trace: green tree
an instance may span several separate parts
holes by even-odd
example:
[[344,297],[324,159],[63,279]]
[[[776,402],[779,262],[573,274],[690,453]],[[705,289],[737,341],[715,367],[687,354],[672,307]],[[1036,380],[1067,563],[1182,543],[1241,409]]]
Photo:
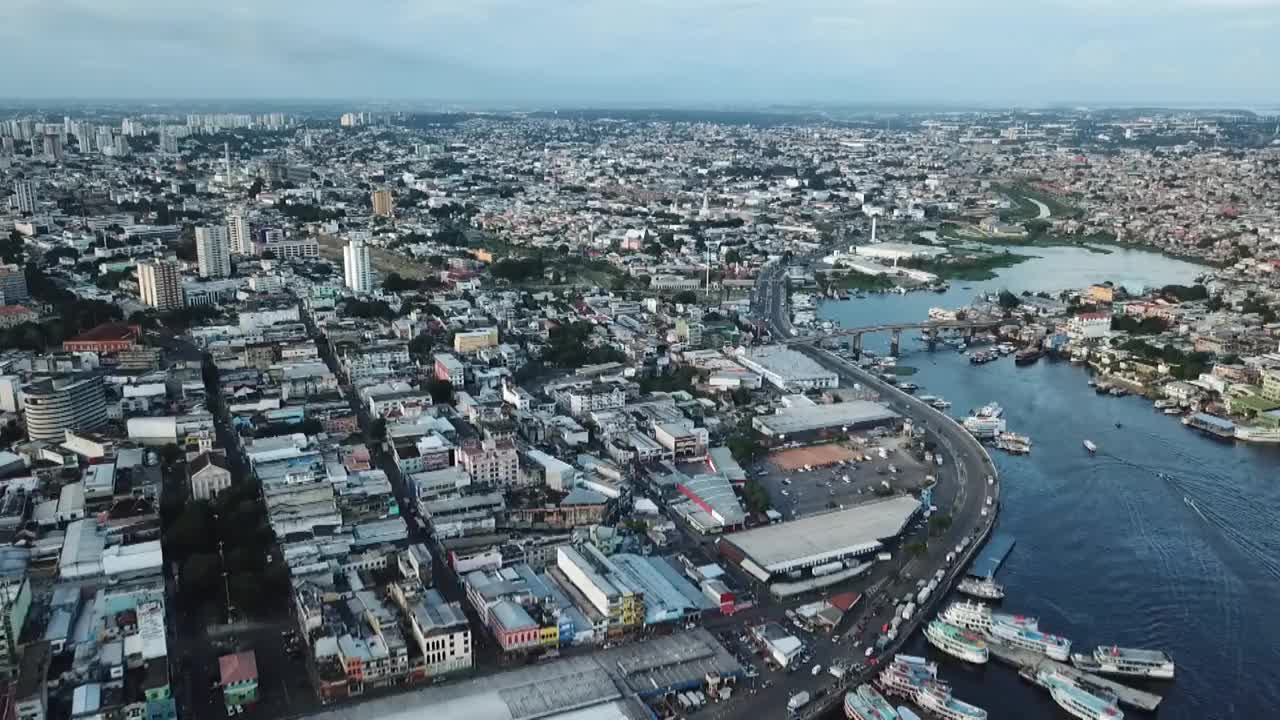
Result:
[[427,389],[431,396],[434,404],[452,404],[454,393],[454,387],[452,383],[446,380],[435,379],[428,383]]
[[673,299],[676,303],[689,305],[697,303],[697,292],[690,290],[685,290],[676,294]]

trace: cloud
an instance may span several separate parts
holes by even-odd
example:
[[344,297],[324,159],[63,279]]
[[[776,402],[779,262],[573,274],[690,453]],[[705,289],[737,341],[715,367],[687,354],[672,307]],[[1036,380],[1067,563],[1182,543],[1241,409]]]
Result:
[[0,25],[0,62],[29,71],[0,75],[0,96],[369,97],[560,103],[653,103],[946,101],[995,104],[1058,99],[1147,102],[1205,98],[1272,99],[1271,70],[1280,66],[1280,43],[1251,42],[1250,66],[1239,63],[1238,35],[1280,26],[1280,0],[983,0],[969,4],[945,0],[457,0],[225,0],[216,4],[186,0],[5,0],[5,22]]

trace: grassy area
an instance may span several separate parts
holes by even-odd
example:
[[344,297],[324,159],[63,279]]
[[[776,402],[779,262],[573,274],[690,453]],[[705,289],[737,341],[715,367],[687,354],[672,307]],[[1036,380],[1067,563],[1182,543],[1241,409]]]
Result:
[[855,290],[887,290],[895,286],[893,280],[885,275],[871,275],[855,272],[850,272],[841,276],[831,276],[828,281],[829,285],[838,289]]
[[996,270],[1007,268],[1032,259],[1037,256],[1010,253],[1006,251],[1002,253],[960,255],[952,258],[915,263],[911,263],[911,266],[934,274],[943,279],[953,280],[976,281],[989,280],[997,277]]

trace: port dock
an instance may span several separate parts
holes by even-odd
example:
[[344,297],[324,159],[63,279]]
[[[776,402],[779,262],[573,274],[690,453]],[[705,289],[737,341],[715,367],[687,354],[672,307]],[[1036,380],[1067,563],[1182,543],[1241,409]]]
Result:
[[1081,671],[1073,666],[1050,659],[1038,653],[1013,647],[995,640],[988,638],[987,643],[991,656],[1032,674],[1040,670],[1056,672],[1070,679],[1084,689],[1101,688],[1114,695],[1120,703],[1130,707],[1149,712],[1156,710],[1162,700],[1162,696],[1132,688],[1099,676]]
[[1006,534],[997,532],[992,535],[982,552],[972,564],[967,574],[970,576],[980,578],[993,577],[1011,551],[1015,543],[1014,538]]

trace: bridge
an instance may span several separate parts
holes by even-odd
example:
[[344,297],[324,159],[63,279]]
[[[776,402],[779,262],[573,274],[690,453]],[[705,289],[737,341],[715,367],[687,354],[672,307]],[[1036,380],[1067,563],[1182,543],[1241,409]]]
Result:
[[788,345],[811,344],[834,338],[850,337],[849,344],[855,355],[860,355],[863,335],[887,332],[892,333],[891,346],[891,354],[895,356],[899,355],[901,334],[905,330],[919,330],[926,336],[929,347],[933,348],[940,334],[946,331],[956,331],[965,333],[971,339],[977,330],[996,327],[1007,321],[998,319],[951,320],[928,321],[917,323],[899,323],[838,329],[828,333],[816,334],[807,334],[781,339],[775,344]]

